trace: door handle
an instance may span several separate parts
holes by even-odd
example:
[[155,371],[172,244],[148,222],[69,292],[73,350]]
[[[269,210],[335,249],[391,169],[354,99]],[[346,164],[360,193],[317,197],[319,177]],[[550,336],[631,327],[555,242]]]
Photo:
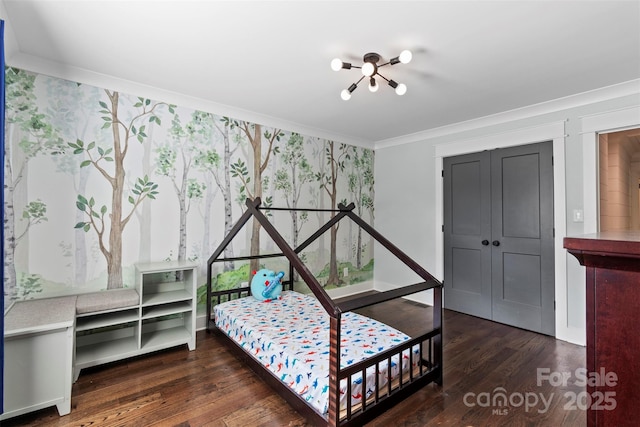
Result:
[[500,243],[498,240],[494,240],[492,243],[492,245],[497,247],[498,245],[499,247]]
[[488,246],[490,242],[489,241],[485,239],[486,240],[482,240],[482,242],[481,242],[483,246]]

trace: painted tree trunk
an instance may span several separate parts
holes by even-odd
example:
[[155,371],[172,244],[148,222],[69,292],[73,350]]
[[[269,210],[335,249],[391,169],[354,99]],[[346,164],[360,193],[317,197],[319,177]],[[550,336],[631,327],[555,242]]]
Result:
[[[188,167],[183,160],[183,169],[179,188],[174,182],[174,185],[178,199],[179,207],[179,228],[178,261],[186,261],[187,236],[187,216],[188,210],[186,205],[187,189],[187,183]],[[178,270],[175,275],[176,277],[176,281],[182,281],[184,277],[184,270]]]
[[109,238],[109,249],[101,248],[104,255],[107,261],[107,270],[108,274],[107,285],[107,289],[115,289],[123,287],[122,265],[122,233],[123,229],[122,212],[122,202],[124,187],[125,172],[123,163],[126,152],[123,152],[119,128],[118,110],[119,94],[115,92],[110,97],[112,109],[111,111],[112,117],[113,150],[114,166],[114,176],[110,181],[112,188],[110,225]]
[[[146,199],[141,204],[141,212],[136,214],[139,224],[140,236],[139,243],[138,262],[149,262],[151,259],[151,221],[145,221],[144,218],[151,218],[152,209],[150,200]],[[143,144],[143,157],[142,162],[143,176],[149,176],[152,170],[151,161],[151,144]],[[150,142],[153,140],[153,131],[156,126],[149,126],[148,133]]]
[[[316,266],[316,270],[322,270],[325,266],[325,234],[318,239],[318,246]],[[326,147],[326,140],[321,140],[323,141],[320,147],[318,157],[318,168],[320,176],[325,174],[326,163],[324,159],[324,155]],[[317,205],[319,209],[324,209],[325,205],[325,199],[324,201],[325,192],[321,189],[319,190],[317,200]],[[322,212],[317,212],[318,228],[322,227],[326,221],[326,220]]]
[[9,304],[17,298],[17,286],[15,264],[15,217],[13,201],[14,195],[15,185],[13,181],[11,159],[11,144],[7,143],[5,146],[4,181],[4,221],[3,225],[4,239],[4,284],[4,309],[8,308]]
[[[357,229],[356,255],[356,269],[359,270],[362,268],[362,230],[360,226],[358,226]],[[358,193],[356,197],[357,209],[358,216],[362,218],[362,184],[358,186]]]
[[347,230],[348,240],[347,247],[349,256],[348,258],[354,265],[356,256],[356,251],[353,250],[354,246],[353,242],[354,238],[353,225],[354,225],[353,221],[349,221],[348,224],[348,232]]
[[[337,262],[337,239],[338,225],[333,225],[330,230],[330,262],[329,275],[327,280],[327,284],[333,284],[338,285],[339,283],[338,271]],[[335,210],[337,206],[336,200],[337,196],[336,191],[336,174],[334,174],[331,196],[331,209]],[[331,218],[335,217],[335,213],[332,213]]]
[[297,247],[298,243],[298,237],[299,233],[298,224],[298,213],[294,210],[291,215],[292,219],[292,244],[294,248]]
[[330,264],[329,275],[327,280],[327,284],[339,284],[338,270],[337,265],[337,237],[338,227],[333,225],[330,230]]
[[[292,200],[290,208],[296,209],[299,196],[298,194],[299,192],[297,188],[297,170],[295,162],[291,165],[292,175]],[[299,233],[298,218],[298,212],[294,210],[291,211],[292,229],[292,242],[293,248],[297,248],[298,244]],[[294,271],[293,277],[290,279],[295,282],[299,280],[299,275],[297,271]]]
[[[326,256],[325,255],[326,250],[325,245],[325,234],[318,239],[317,269],[320,270],[324,268]],[[324,192],[320,191],[319,194],[319,209],[324,209],[325,205],[324,196]],[[325,222],[323,214],[320,212],[318,215],[318,228],[322,227]]]
[[[74,281],[74,287],[80,287],[85,284],[87,277],[87,265],[86,234],[87,233],[80,229],[74,229],[74,258],[75,262]],[[85,194],[89,174],[87,168],[80,168],[78,172],[78,184],[76,190],[76,194]],[[84,212],[76,209],[76,223],[84,221]]]
[[[275,183],[276,179],[277,162],[278,158],[277,156],[273,156],[271,161],[272,165],[271,170],[272,175],[268,178],[271,183]],[[272,239],[268,239],[265,245],[266,245],[266,251],[271,252],[275,252],[277,249]],[[272,201],[276,199],[275,194],[275,190],[276,186],[271,184],[268,188],[270,193],[269,196],[264,196],[268,199],[272,200]]]
[[[339,284],[337,261],[337,240],[338,224],[332,226],[330,232],[330,262],[329,275],[327,281],[327,285]],[[338,163],[335,157],[334,146],[334,141],[329,141],[331,177],[331,189],[329,193],[331,200],[331,209],[335,210],[337,206],[337,185]],[[335,213],[332,213],[331,218],[335,217]]]
[[361,227],[358,227],[357,239],[356,258],[356,269],[361,271],[362,267],[362,231]]
[[[369,236],[369,254],[368,254],[370,259],[374,258],[374,254],[375,240],[370,234]],[[369,224],[374,224],[374,212],[373,207],[370,207],[369,212]]]
[[[292,185],[292,200],[290,208],[297,208],[298,193],[297,188],[297,168],[294,162],[291,167],[292,175],[291,173]],[[292,243],[294,248],[296,248],[298,244],[298,235],[299,231],[298,226],[298,212],[294,210],[295,211],[291,211],[292,225]]]
[[187,208],[186,204],[187,192],[187,183],[188,167],[183,160],[183,166],[182,175],[180,181],[180,186],[175,187],[179,205],[179,233],[178,256],[177,260],[182,261],[186,260],[187,234]]
[[[262,173],[261,169],[262,159],[262,133],[261,126],[256,124],[253,137],[251,141],[253,152],[253,177],[254,187],[253,195],[254,199],[262,196]],[[250,243],[250,256],[260,255],[260,224],[254,217],[252,225],[252,231]],[[259,259],[252,259],[250,262],[250,270],[251,272],[259,270]]]
[[[203,260],[207,260],[212,251],[209,237],[211,228],[210,225],[211,221],[213,201],[215,197],[210,175],[207,175],[207,186],[205,194],[203,222],[203,231],[202,238],[201,257]],[[200,262],[200,276],[206,276],[207,272],[207,262]]]
[[[229,126],[225,126],[224,131],[224,154],[223,158],[224,178],[224,188],[222,188],[224,204],[224,216],[225,236],[229,234],[234,224],[232,216],[231,174],[230,168],[231,160],[231,154],[229,138]],[[233,241],[225,248],[224,255],[225,258],[231,258],[234,256]],[[224,264],[224,271],[231,271],[235,270],[235,263],[232,261],[226,261]]]
[[[111,226],[109,234],[109,249],[105,256],[107,260],[107,270],[108,274],[107,289],[115,289],[123,287],[122,265],[122,200],[124,180],[124,171],[117,171],[123,167],[120,158],[120,168],[116,167],[115,185],[112,191],[112,201]],[[118,155],[114,155],[116,164]]]

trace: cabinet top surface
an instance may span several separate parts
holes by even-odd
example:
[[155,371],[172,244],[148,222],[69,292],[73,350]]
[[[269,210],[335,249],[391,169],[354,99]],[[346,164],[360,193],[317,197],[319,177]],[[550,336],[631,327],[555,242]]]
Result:
[[20,301],[16,302],[5,315],[4,319],[5,323],[5,335],[8,336],[17,334],[44,331],[74,326],[76,307],[76,296],[67,296],[69,297],[48,298]]
[[170,271],[184,269],[190,269],[198,267],[198,263],[191,261],[158,261],[160,262],[139,263],[135,265],[137,270],[142,273]]
[[569,250],[575,250],[593,252],[606,252],[614,254],[624,254],[635,255],[640,254],[640,232],[636,231],[607,231],[603,232],[574,236],[568,236],[564,238],[564,247]]

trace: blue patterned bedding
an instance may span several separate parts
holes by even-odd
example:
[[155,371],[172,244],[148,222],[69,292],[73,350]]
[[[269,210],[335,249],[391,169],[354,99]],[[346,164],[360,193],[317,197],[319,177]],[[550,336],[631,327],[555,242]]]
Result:
[[[301,294],[293,291],[284,291],[281,299],[263,303],[250,296],[217,305],[214,309],[216,326],[225,333],[322,414],[328,411],[329,367],[329,316],[314,296]],[[380,322],[351,312],[342,314],[341,335],[341,367],[346,367],[399,344],[409,339],[407,335]],[[408,372],[410,358],[407,350],[402,355],[402,363],[398,363],[398,355],[391,358],[391,380],[388,376],[387,359],[379,363],[378,383],[381,389],[380,395],[384,394],[387,383],[399,375],[399,364],[404,373]],[[361,402],[363,380],[359,374],[352,376],[351,397],[353,406]],[[375,393],[375,367],[367,368],[366,379],[366,398]],[[340,410],[346,407],[347,380],[343,380],[340,385]],[[419,357],[412,357],[415,368]],[[411,350],[418,355],[418,345]]]

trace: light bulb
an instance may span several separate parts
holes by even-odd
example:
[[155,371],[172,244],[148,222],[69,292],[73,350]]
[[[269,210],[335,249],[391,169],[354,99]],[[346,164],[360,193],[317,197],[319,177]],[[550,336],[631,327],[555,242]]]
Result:
[[406,85],[401,83],[402,84],[398,84],[398,85],[395,89],[396,94],[401,96],[405,94],[407,90],[407,89]]
[[411,51],[407,50],[405,50],[401,52],[399,56],[399,59],[401,63],[406,64],[410,62],[412,58],[412,54]]
[[344,89],[341,93],[341,97],[344,101],[348,101],[351,97],[351,92],[348,91],[350,90]]
[[370,77],[374,74],[375,70],[374,64],[373,64],[369,62],[366,62],[362,65],[361,70],[363,75],[369,77]]
[[369,90],[372,92],[377,92],[379,87],[376,82],[374,78],[372,76],[370,80]]
[[331,66],[332,70],[337,71],[338,71],[342,68],[343,64],[342,60],[338,58],[334,58],[331,62]]

